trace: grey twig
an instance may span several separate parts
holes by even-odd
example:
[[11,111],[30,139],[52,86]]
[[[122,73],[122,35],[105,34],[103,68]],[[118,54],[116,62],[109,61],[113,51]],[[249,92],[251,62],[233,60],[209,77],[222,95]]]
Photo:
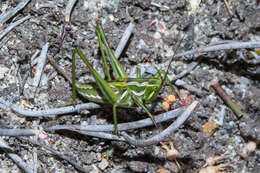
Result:
[[[99,132],[110,132],[114,131],[114,125],[112,124],[108,125],[57,125],[43,129],[46,131],[57,130],[73,130]],[[146,118],[148,119],[145,119],[133,122],[126,123],[122,123],[118,124],[118,130],[121,131],[131,130],[135,129],[142,128],[153,125],[153,123],[150,118]],[[181,107],[181,108],[166,112],[161,114],[154,117],[156,122],[159,123],[178,117],[184,110],[187,107]]]
[[126,29],[117,47],[115,51],[115,55],[118,59],[119,58],[127,43],[131,35],[134,28],[134,24],[132,23],[130,23]]
[[22,23],[26,20],[30,18],[30,15],[28,15],[19,20],[10,24],[9,25],[9,26],[4,29],[4,30],[0,32],[0,40],[9,32],[15,27]]
[[65,12],[65,22],[69,23],[70,21],[70,17],[72,9],[75,4],[77,0],[69,0],[69,1],[66,7]]
[[171,133],[176,130],[186,121],[193,111],[198,103],[198,101],[194,101],[185,111],[182,115],[177,118],[169,127],[157,135],[154,136],[148,139],[142,140],[137,140],[130,136],[125,132],[122,132],[122,136],[125,138],[126,142],[127,142],[133,145],[138,147],[142,147],[151,145],[156,144],[162,141],[169,136],[170,136]]
[[[34,173],[37,173],[38,163],[38,154],[37,147],[33,147],[33,169]],[[35,141],[37,142],[38,140],[38,136],[34,136]]]
[[85,131],[71,130],[78,133],[79,133],[83,135],[90,136],[94,137],[99,138],[110,140],[119,141],[124,141],[126,140],[122,137],[117,136],[109,133],[101,132],[89,132]]
[[17,6],[8,11],[1,14],[0,17],[0,23],[4,23],[14,16],[15,14],[26,6],[30,0],[24,0],[17,5]]
[[[0,108],[4,109],[9,108],[13,111],[21,115],[23,115],[29,117],[54,117],[57,115],[61,115],[76,112],[80,112],[78,111],[87,109],[89,110],[92,109],[100,108],[100,106],[98,104],[92,103],[79,104],[74,106],[70,106],[59,108],[50,109],[46,110],[40,110],[36,111],[26,110],[19,108],[1,98],[0,99]],[[4,106],[1,106],[2,105]]]
[[174,84],[177,86],[182,87],[194,93],[199,96],[201,96],[203,94],[201,89],[195,87],[186,83],[185,81],[178,79],[177,79]]
[[173,80],[175,80],[179,79],[188,74],[201,62],[199,60],[198,62],[196,61],[194,62],[193,62],[190,64],[189,64],[188,68],[187,68],[183,71],[177,75],[175,76]]
[[[189,51],[175,55],[175,57],[179,57],[195,54],[199,54],[214,51],[222,50],[237,49],[254,48],[260,48],[260,42],[231,42],[231,43],[215,45],[211,46],[208,46],[204,47]],[[190,59],[192,59],[191,57]]]
[[40,8],[56,8],[57,6],[55,3],[55,1],[48,1],[45,3],[43,3],[39,4],[41,3],[36,3],[35,7],[38,11]]
[[33,173],[33,169],[28,165],[16,154],[14,152],[11,147],[8,146],[5,141],[1,138],[0,139],[0,149],[4,151],[8,156],[9,157],[25,172],[28,173]]
[[41,53],[38,59],[38,64],[37,62],[36,70],[32,86],[33,88],[32,87],[32,92],[35,93],[37,88],[39,85],[41,78],[43,70],[47,60],[47,53],[49,45],[47,42],[43,47],[41,51]]
[[37,130],[29,129],[4,129],[0,128],[0,136],[33,136],[38,134]]
[[66,156],[63,154],[53,149],[52,148],[40,143],[41,142],[35,142],[35,141],[28,138],[23,137],[19,137],[20,140],[25,141],[34,145],[40,146],[41,147],[47,150],[48,151],[49,151],[53,154],[65,160],[72,165],[78,170],[82,172],[87,173],[87,171],[76,162],[74,158],[67,156]]

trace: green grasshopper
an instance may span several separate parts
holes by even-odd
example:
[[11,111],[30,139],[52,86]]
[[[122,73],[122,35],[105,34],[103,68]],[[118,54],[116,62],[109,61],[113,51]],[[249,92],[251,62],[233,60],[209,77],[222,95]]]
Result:
[[[161,89],[165,80],[171,88],[174,93],[177,94],[173,86],[170,82],[167,76],[169,65],[167,71],[167,72],[162,71],[158,71],[153,78],[141,78],[140,71],[141,70],[137,70],[137,78],[129,78],[121,65],[111,49],[106,39],[103,28],[101,24],[97,24],[96,32],[97,34],[100,48],[107,76],[107,81],[101,77],[98,73],[92,66],[86,58],[83,53],[79,48],[75,48],[73,52],[72,69],[73,96],[73,102],[76,103],[76,91],[85,98],[91,101],[98,103],[109,103],[113,105],[113,111],[114,131],[118,136],[117,118],[116,107],[126,108],[130,108],[136,106],[141,107],[146,112],[156,126],[154,118],[145,105],[150,103],[155,100]],[[75,81],[75,66],[75,57],[76,53],[81,58],[88,68],[92,74],[94,78],[96,83],[87,83],[89,84],[77,83]],[[110,62],[115,80],[112,80],[111,76],[109,72],[109,68],[106,55],[107,55]],[[105,53],[103,46],[105,46],[106,54]]]

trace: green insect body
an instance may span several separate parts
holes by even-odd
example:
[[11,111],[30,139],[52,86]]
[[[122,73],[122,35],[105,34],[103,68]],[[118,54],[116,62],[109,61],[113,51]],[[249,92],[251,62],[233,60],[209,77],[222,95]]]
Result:
[[[130,108],[136,106],[142,107],[151,119],[156,126],[156,123],[152,115],[146,107],[145,104],[148,104],[155,100],[159,92],[163,85],[164,80],[169,84],[173,92],[177,94],[174,88],[167,77],[167,74],[163,71],[159,71],[156,73],[154,78],[141,78],[140,73],[137,73],[137,78],[129,78],[113,52],[110,48],[106,40],[103,29],[101,24],[97,24],[97,30],[96,30],[100,47],[103,60],[105,66],[106,72],[108,79],[107,81],[101,77],[88,61],[80,49],[78,48],[73,51],[72,71],[73,89],[73,100],[75,104],[76,94],[76,91],[85,98],[91,101],[99,103],[109,103],[113,105],[113,109],[114,129],[116,134],[118,134],[117,122],[116,107],[126,108]],[[89,84],[77,83],[75,81],[75,57],[76,53],[81,58],[88,68],[92,74],[95,80],[95,83],[87,83]],[[115,80],[112,80],[109,73],[109,69],[106,56],[107,55],[110,62]],[[104,44],[107,54],[105,54],[103,47]]]

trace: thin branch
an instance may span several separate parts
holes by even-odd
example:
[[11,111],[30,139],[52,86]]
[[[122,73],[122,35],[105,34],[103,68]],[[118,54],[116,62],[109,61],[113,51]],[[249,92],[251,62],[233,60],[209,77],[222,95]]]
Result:
[[[204,47],[189,51],[175,55],[175,57],[180,57],[189,55],[198,54],[214,51],[222,50],[237,49],[254,48],[260,48],[260,42],[234,42],[230,43],[217,45],[209,46]],[[191,57],[187,59],[196,59]]]
[[48,57],[48,60],[49,62],[58,72],[59,73],[72,85],[72,81],[70,77],[60,68],[52,58]]
[[33,89],[32,87],[32,92],[35,93],[37,89],[37,88],[39,85],[43,71],[45,65],[47,60],[47,53],[49,45],[47,42],[42,48],[41,53],[38,59],[38,64],[37,62],[36,70],[34,78],[32,85]]
[[69,0],[69,1],[66,7],[65,12],[65,22],[69,23],[70,22],[70,18],[71,12],[73,8],[73,7],[75,4],[77,0]]
[[241,109],[231,98],[225,91],[218,83],[215,83],[212,85],[213,87],[219,95],[232,110],[238,118],[239,117],[243,116],[243,111]]
[[203,94],[202,90],[186,83],[185,81],[179,79],[177,80],[176,80],[174,84],[177,86],[182,87],[188,90],[189,91],[193,92],[194,93],[199,96],[201,96]]
[[9,32],[15,27],[19,25],[25,21],[30,18],[30,15],[28,15],[19,20],[10,24],[9,25],[9,26],[4,29],[4,30],[0,32],[0,40]]
[[34,136],[38,134],[38,130],[28,129],[4,129],[0,128],[0,136]]
[[[108,125],[57,125],[43,129],[46,131],[57,130],[73,130],[99,132],[113,132],[114,130],[114,125],[112,124]],[[153,125],[153,123],[150,118],[147,118],[145,119],[133,122],[127,123],[122,123],[118,124],[118,130],[121,131],[131,130],[135,129],[142,128]],[[177,117],[184,111],[185,107],[180,107],[182,108],[177,109],[167,112],[161,114],[154,117],[157,124],[158,123],[164,122]]]
[[40,8],[57,8],[57,6],[55,2],[56,1],[48,1],[45,3],[40,3],[42,4],[38,3],[40,2],[36,3],[35,7],[38,11]]
[[82,131],[74,130],[70,130],[78,133],[79,133],[83,135],[90,136],[103,139],[118,141],[124,141],[126,140],[122,137],[119,137],[119,136],[108,133],[102,132],[90,132]]
[[230,15],[233,16],[233,13],[230,7],[230,4],[225,0],[224,1],[224,2]]
[[195,108],[198,103],[198,101],[194,101],[185,111],[182,115],[178,117],[176,121],[175,121],[166,129],[157,135],[154,136],[148,139],[141,140],[137,140],[130,136],[125,132],[122,132],[122,135],[128,143],[133,145],[137,147],[142,147],[156,144],[164,140],[169,136],[170,136],[172,132],[178,129],[189,117]]
[[4,23],[14,16],[14,15],[26,6],[30,0],[24,0],[21,2],[15,7],[8,11],[1,14],[0,17],[0,23]]
[[119,58],[127,43],[131,35],[134,28],[134,24],[132,23],[130,23],[126,29],[122,37],[121,38],[121,39],[115,51],[115,55],[118,59]]
[[[37,173],[37,169],[39,165],[38,160],[38,154],[37,147],[33,147],[33,169],[34,173]],[[38,136],[34,136],[34,139],[37,143],[38,139]]]
[[183,71],[177,75],[175,76],[174,77],[172,80],[176,80],[181,78],[192,72],[193,68],[194,70],[196,66],[200,64],[200,61],[197,62],[197,61],[190,63],[188,67],[189,68],[187,68]]
[[1,138],[0,139],[0,149],[4,151],[8,156],[9,157],[25,172],[28,173],[33,173],[33,169],[20,158],[20,156],[18,156],[18,155],[14,153],[13,149],[7,145],[5,141]]
[[[92,103],[79,104],[74,106],[70,106],[59,108],[50,109],[46,110],[42,110],[34,111],[22,109],[17,107],[1,98],[0,99],[0,108],[1,108],[8,111],[7,107],[8,108],[17,113],[21,115],[23,115],[27,117],[54,117],[57,115],[62,115],[75,112],[78,112],[82,110],[89,109],[87,110],[100,108],[100,106],[98,104]],[[1,106],[2,105],[4,106]]]

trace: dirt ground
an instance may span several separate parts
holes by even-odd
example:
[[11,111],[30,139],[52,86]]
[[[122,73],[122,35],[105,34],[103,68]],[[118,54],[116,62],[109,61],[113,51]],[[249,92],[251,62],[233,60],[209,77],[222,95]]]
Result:
[[[90,137],[68,131],[48,133],[48,138],[43,140],[44,144],[62,153],[70,156],[88,172],[96,173],[101,172],[125,173],[132,172],[176,172],[176,170],[187,173],[194,172],[205,164],[207,158],[220,155],[228,151],[226,155],[215,164],[231,164],[227,167],[226,172],[244,173],[249,172],[256,173],[260,172],[260,153],[259,149],[260,133],[260,87],[259,82],[260,76],[259,55],[252,56],[253,49],[231,49],[178,58],[172,62],[169,71],[170,79],[184,71],[194,62],[200,62],[192,71],[175,82],[179,90],[184,91],[193,100],[199,100],[199,105],[182,127],[163,142],[173,141],[179,153],[178,162],[181,168],[178,168],[176,161],[167,159],[166,155],[160,144],[144,147],[135,147],[125,143]],[[104,77],[104,70],[95,30],[97,18],[102,23],[111,47],[115,50],[128,24],[132,22],[135,26],[131,37],[119,60],[129,76],[135,76],[137,66],[146,71],[145,78],[152,75],[146,72],[153,69],[166,70],[170,59],[173,55],[176,46],[184,35],[177,53],[203,47],[223,40],[247,42],[251,41],[260,42],[260,6],[259,0],[233,0],[228,7],[224,0],[214,1],[202,1],[198,7],[195,14],[188,16],[191,12],[190,1],[130,0],[78,0],[71,14],[70,31],[66,37],[60,51],[54,58],[55,62],[71,77],[72,51],[74,47],[80,47],[94,68]],[[34,77],[35,59],[31,57],[48,42],[49,46],[47,56],[51,57],[58,49],[64,24],[64,14],[67,0],[51,0],[52,8],[40,6],[46,1],[31,0],[22,10],[0,27],[0,33],[8,24],[28,15],[32,16],[28,20],[17,26],[0,40],[0,97],[22,108],[30,110],[48,109],[65,106],[72,102],[72,90],[70,84],[47,61],[41,83],[35,96],[30,89]],[[74,124],[113,124],[112,110],[110,106],[91,111],[85,111],[80,114],[71,114],[54,118],[26,118],[13,112],[0,109],[1,121],[14,128],[42,129],[53,125]],[[34,165],[37,159],[38,172],[77,172],[78,170],[67,162],[51,154],[40,147],[35,147],[14,137],[2,137],[23,160],[30,165]],[[241,108],[244,114],[239,119],[223,101],[210,85],[217,81]],[[170,125],[172,121],[150,127],[129,131],[128,134],[143,139],[158,134]],[[128,122],[146,118],[145,112],[138,108],[132,109],[118,109],[118,122]],[[0,151],[0,172],[19,172],[20,168],[2,151]],[[171,93],[170,86],[165,86],[155,102],[148,106],[152,113],[162,110],[162,99]],[[89,81],[94,79],[91,74],[82,62],[77,61],[76,76],[81,81]],[[2,13],[16,6],[20,2],[16,0],[7,1],[0,1],[0,9]],[[208,122],[216,122],[217,126],[213,129],[214,133],[210,135],[203,131],[203,126]],[[246,158],[240,155],[248,152],[246,147],[250,141],[259,146]],[[111,152],[110,158],[99,158],[107,152]],[[77,103],[88,102],[80,97],[77,100]],[[257,59],[259,63],[250,63]]]

